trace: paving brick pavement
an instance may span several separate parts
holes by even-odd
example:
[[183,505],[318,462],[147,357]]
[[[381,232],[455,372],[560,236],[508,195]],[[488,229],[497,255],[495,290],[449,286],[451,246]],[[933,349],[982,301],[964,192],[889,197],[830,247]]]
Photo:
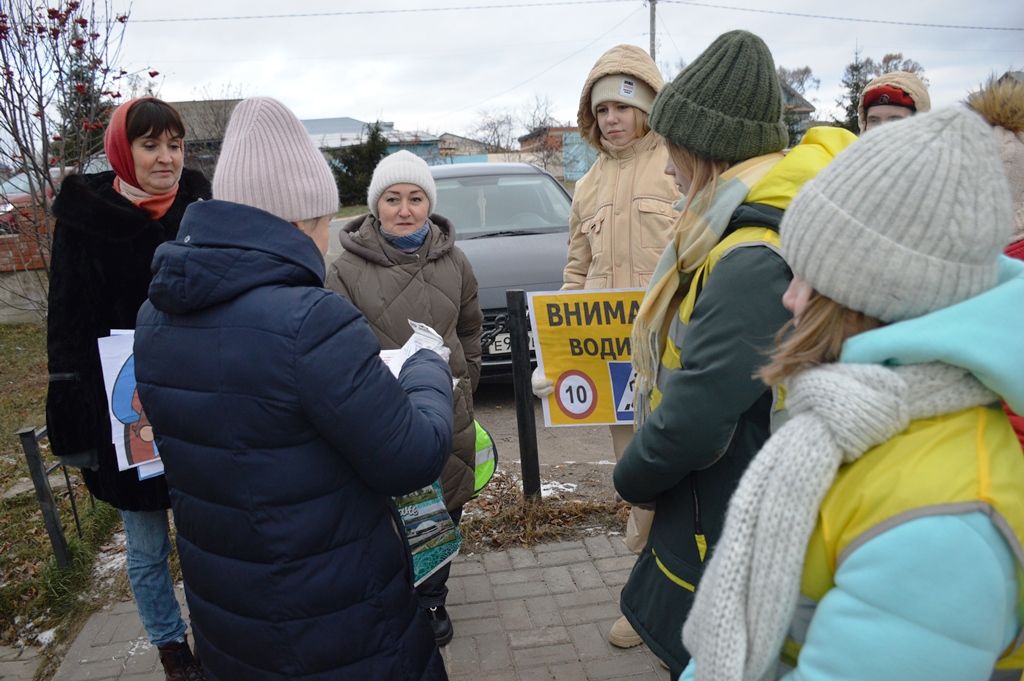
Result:
[[16,648],[5,646],[0,646],[0,681],[31,681],[39,664],[39,656],[37,651],[34,647]]
[[[455,628],[455,638],[443,651],[451,681],[663,681],[669,676],[645,646],[623,651],[610,646],[604,636],[618,615],[618,595],[635,559],[619,537],[599,536],[490,553],[459,556],[453,566],[449,586],[448,608]],[[118,603],[92,616],[70,648],[53,681],[163,681],[155,649],[147,643],[133,603]]]

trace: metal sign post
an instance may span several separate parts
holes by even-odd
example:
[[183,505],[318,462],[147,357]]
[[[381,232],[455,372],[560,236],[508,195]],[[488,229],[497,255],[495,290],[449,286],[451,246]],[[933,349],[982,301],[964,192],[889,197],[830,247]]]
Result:
[[524,495],[527,500],[539,500],[541,496],[540,476],[534,404],[535,399],[532,392],[531,379],[532,368],[530,359],[527,302],[526,291],[517,289],[506,291],[511,350],[513,380]]
[[65,569],[71,565],[70,553],[61,522],[59,513],[50,488],[48,477],[38,446],[38,440],[41,435],[33,428],[25,428],[17,432],[21,442],[43,516],[45,526],[49,536],[57,563],[60,568]]

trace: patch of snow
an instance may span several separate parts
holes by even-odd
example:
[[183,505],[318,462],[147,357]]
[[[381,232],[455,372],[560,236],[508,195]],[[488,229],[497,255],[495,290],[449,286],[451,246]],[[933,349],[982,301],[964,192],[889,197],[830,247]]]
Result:
[[142,637],[131,641],[126,656],[126,657],[130,658],[134,656],[143,654],[149,650],[152,646],[151,642],[146,637]]
[[120,570],[126,563],[126,554],[100,555],[94,568],[94,575],[99,578],[102,578]]
[[52,628],[37,635],[36,638],[37,643],[43,647],[49,646],[55,639],[57,628]]
[[556,495],[562,492],[573,493],[577,490],[577,483],[563,483],[555,481],[541,481],[541,492],[542,496]]
[[105,586],[109,586],[120,572],[126,567],[126,538],[122,529],[113,535],[110,542],[100,547],[94,563],[93,574],[96,581]]

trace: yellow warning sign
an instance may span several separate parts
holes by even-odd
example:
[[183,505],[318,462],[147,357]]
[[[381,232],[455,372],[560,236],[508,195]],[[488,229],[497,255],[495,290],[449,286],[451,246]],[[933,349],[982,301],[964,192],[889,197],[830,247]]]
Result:
[[642,288],[557,292],[538,292],[527,294],[538,365],[546,376],[554,382],[554,393],[542,401],[546,427],[633,423],[633,401],[636,378],[631,365],[631,330],[644,293]]

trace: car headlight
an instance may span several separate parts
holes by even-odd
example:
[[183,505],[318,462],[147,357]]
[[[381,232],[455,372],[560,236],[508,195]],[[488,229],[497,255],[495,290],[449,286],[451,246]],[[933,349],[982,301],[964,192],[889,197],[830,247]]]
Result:
[[0,205],[0,214],[5,214],[13,211],[14,207],[11,203],[7,202],[2,202]]

